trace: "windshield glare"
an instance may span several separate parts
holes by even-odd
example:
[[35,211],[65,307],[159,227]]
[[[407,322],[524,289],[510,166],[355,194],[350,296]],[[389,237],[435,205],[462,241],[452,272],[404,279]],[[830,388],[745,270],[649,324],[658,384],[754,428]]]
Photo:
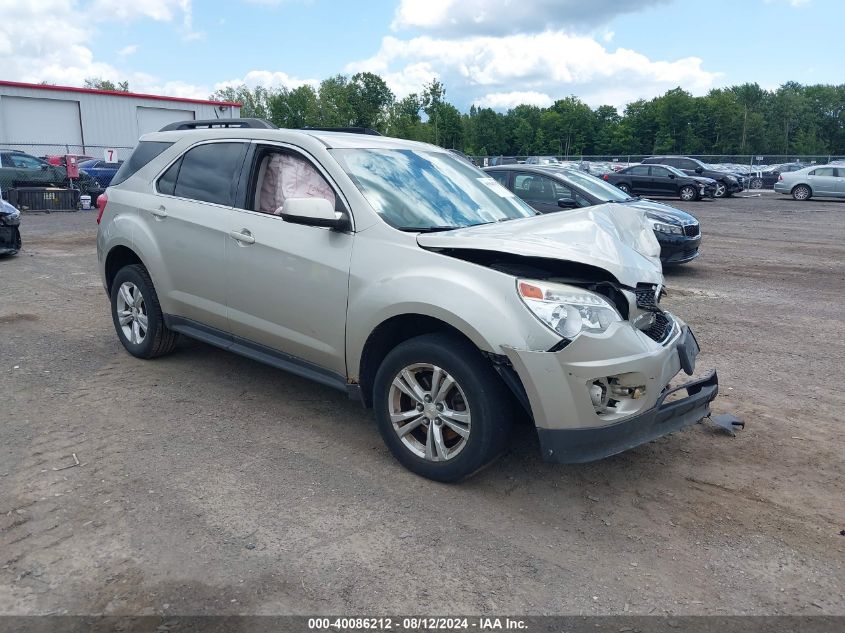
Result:
[[573,184],[585,190],[590,194],[604,201],[613,202],[621,202],[629,200],[631,197],[615,186],[601,179],[581,171],[573,170],[565,170],[560,173]]
[[407,230],[470,226],[537,215],[535,211],[512,193],[481,171],[448,153],[435,151],[367,149],[336,149],[330,151],[376,212],[391,226]]

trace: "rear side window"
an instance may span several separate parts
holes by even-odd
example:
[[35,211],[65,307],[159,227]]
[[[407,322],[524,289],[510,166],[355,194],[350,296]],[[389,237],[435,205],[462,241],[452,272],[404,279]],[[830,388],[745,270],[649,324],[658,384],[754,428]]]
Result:
[[[246,147],[245,143],[231,143],[226,142],[201,145],[191,149],[182,157],[173,192],[174,196],[233,207],[237,182],[242,168]],[[172,168],[163,176],[168,176]]]
[[157,183],[157,188],[160,193],[170,195],[174,195],[176,182],[182,161],[181,156],[159,179]]
[[649,175],[649,167],[646,165],[635,166],[628,169],[626,173],[633,175],[638,175],[645,176]]
[[169,142],[151,141],[141,141],[128,159],[124,161],[111,181],[111,185],[117,185],[123,182],[133,175],[173,144]]

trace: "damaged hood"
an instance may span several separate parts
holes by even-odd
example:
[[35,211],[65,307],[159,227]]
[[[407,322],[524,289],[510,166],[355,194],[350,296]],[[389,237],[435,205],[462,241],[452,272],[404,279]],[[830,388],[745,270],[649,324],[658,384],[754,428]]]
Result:
[[448,249],[481,250],[581,263],[607,270],[621,283],[632,287],[641,282],[656,284],[663,283],[662,267],[659,259],[660,247],[643,212],[631,213],[629,209],[620,209],[618,205],[605,204],[582,209],[469,227],[442,232],[417,235],[417,243],[424,248],[434,250]]

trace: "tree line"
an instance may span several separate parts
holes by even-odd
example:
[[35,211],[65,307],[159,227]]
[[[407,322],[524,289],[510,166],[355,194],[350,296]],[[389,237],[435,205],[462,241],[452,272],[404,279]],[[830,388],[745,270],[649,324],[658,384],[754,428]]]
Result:
[[293,89],[238,86],[216,91],[210,99],[243,103],[241,116],[267,119],[280,127],[369,127],[387,135],[437,144],[473,155],[552,155],[566,156],[595,155],[614,156],[668,153],[691,154],[845,155],[845,85],[804,85],[791,81],[774,90],[764,90],[755,82],[712,90],[706,95],[696,97],[679,87],[652,99],[642,99],[629,103],[620,114],[613,105],[592,108],[575,96],[563,97],[547,108],[522,104],[503,113],[474,105],[464,113],[447,101],[445,84],[435,79],[418,92],[398,100],[381,77],[367,71],[350,76],[337,75],[323,80],[316,88],[306,84]]

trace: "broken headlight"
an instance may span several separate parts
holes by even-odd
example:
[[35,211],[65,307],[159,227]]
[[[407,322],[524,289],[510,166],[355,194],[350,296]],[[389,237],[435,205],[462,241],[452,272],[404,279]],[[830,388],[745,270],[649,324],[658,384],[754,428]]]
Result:
[[517,288],[522,301],[539,320],[561,336],[571,339],[583,331],[594,332],[604,332],[612,322],[622,321],[618,312],[606,299],[595,293],[549,282],[529,280],[517,280]]

